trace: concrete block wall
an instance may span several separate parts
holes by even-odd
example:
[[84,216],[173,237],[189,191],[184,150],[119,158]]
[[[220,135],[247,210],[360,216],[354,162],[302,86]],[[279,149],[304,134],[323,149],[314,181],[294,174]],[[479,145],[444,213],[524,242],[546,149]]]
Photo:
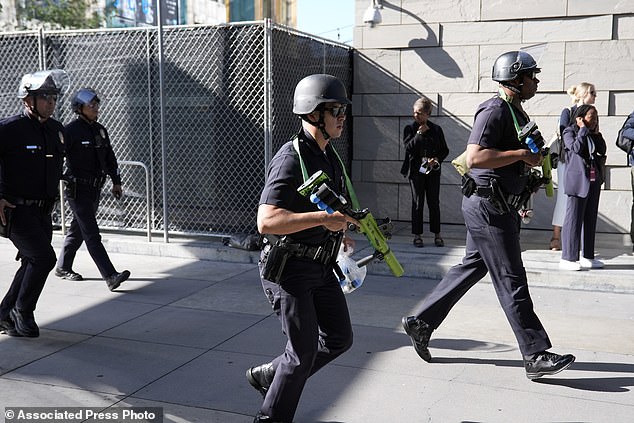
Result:
[[[538,94],[524,105],[547,139],[554,133],[561,110],[571,105],[571,98],[565,93],[568,87],[586,81],[595,84],[598,92],[596,103],[600,116],[600,127],[608,146],[608,175],[601,198],[598,231],[628,233],[632,198],[629,169],[625,165],[625,154],[614,145],[616,134],[626,117],[634,108],[634,1],[604,0],[535,0],[530,2],[517,0],[396,0],[382,1],[382,23],[371,27],[362,22],[363,13],[372,2],[368,0],[355,0],[353,113],[353,177],[361,202],[371,208],[376,216],[388,216],[407,223],[410,219],[411,197],[409,184],[399,173],[404,154],[402,142],[403,127],[412,121],[412,103],[421,95],[431,98],[435,106],[430,119],[443,127],[450,151],[448,159],[442,168],[441,205],[442,222],[463,224],[460,206],[459,176],[449,162],[464,151],[477,105],[496,93],[497,85],[490,77],[493,61],[503,52],[528,47],[542,68]],[[529,227],[550,229],[554,201],[541,191],[535,198],[536,215]]]

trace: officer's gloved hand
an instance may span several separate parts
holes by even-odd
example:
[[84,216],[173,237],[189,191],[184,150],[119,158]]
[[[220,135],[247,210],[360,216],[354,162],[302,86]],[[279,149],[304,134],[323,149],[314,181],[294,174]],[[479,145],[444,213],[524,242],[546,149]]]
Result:
[[111,191],[114,196],[116,199],[120,199],[122,196],[123,191],[121,185],[113,185],[112,189]]

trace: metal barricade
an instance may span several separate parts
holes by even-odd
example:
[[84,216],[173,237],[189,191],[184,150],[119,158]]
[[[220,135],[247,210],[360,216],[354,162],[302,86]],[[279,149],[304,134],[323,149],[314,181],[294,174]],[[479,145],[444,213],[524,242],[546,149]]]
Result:
[[[16,96],[17,86],[23,74],[42,68],[64,68],[71,78],[71,91],[59,97],[56,119],[67,124],[74,118],[69,99],[78,88],[93,87],[102,99],[99,120],[107,129],[119,163],[144,163],[144,173],[129,168],[123,182],[127,193],[141,193],[149,187],[149,205],[135,197],[125,202],[125,208],[110,198],[103,198],[97,217],[100,228],[122,231],[162,232],[167,242],[169,234],[224,236],[239,232],[255,233],[259,194],[264,183],[266,165],[272,156],[300,127],[300,120],[292,114],[292,95],[296,83],[306,75],[325,72],[340,77],[350,90],[351,80],[351,47],[311,36],[263,21],[211,26],[171,26],[163,28],[161,55],[158,50],[158,28],[138,28],[0,33],[0,106],[8,114],[18,113],[22,107]],[[347,133],[332,143],[349,166],[351,141]]]

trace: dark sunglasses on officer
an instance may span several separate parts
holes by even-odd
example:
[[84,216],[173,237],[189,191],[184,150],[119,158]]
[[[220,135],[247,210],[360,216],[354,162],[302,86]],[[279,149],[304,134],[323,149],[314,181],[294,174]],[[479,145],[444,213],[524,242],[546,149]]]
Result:
[[340,105],[342,106],[327,107],[323,108],[328,111],[329,111],[334,118],[337,118],[346,114],[347,109],[347,105]]

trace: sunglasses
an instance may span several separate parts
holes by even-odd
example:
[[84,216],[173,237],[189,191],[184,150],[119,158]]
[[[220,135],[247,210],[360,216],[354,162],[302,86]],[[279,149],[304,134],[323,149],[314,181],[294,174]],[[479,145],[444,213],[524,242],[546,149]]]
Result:
[[533,80],[536,80],[539,72],[538,72],[532,71],[534,72],[529,72],[524,74],[529,78]]
[[346,115],[345,114],[347,110],[347,105],[341,105],[343,106],[325,108],[325,110],[329,111],[333,117],[337,118],[341,116]]

